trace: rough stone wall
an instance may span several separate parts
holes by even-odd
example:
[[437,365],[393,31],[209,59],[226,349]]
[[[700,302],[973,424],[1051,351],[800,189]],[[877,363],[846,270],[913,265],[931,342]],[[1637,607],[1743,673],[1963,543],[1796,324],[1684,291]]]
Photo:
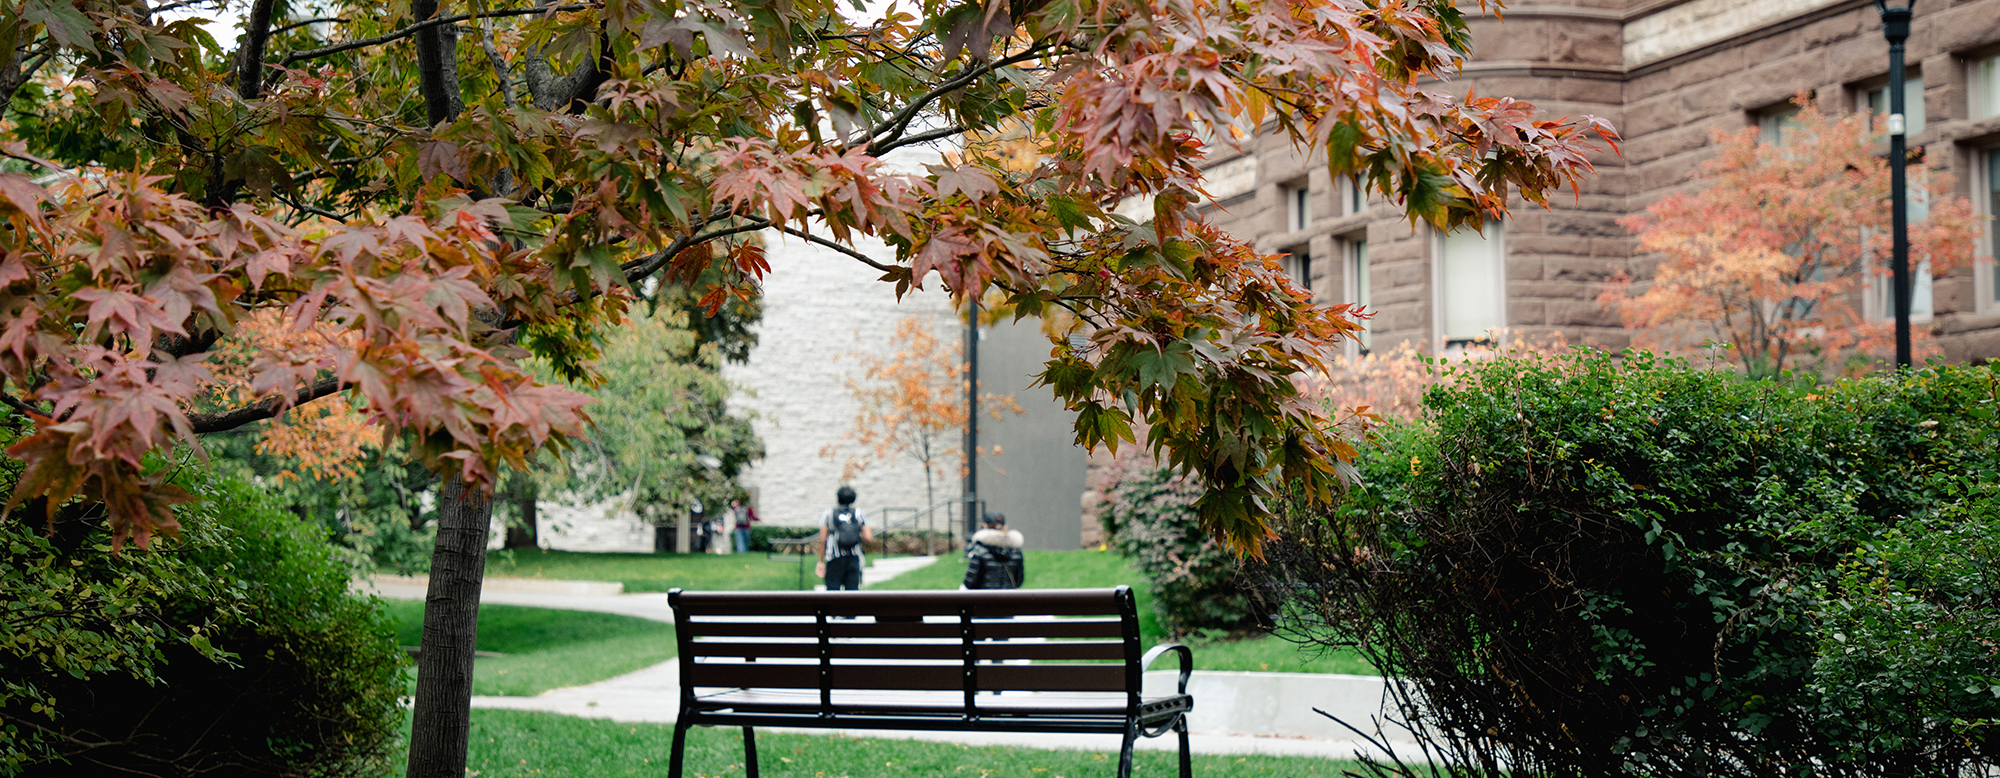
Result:
[[[1622,156],[1606,149],[1590,157],[1598,172],[1576,192],[1552,192],[1547,209],[1516,199],[1502,233],[1506,257],[1505,321],[1510,331],[1525,334],[1560,331],[1572,341],[1622,348],[1630,337],[1596,299],[1621,270],[1646,279],[1655,259],[1636,253],[1636,242],[1616,220],[1691,186],[1700,164],[1714,155],[1713,133],[1753,126],[1760,112],[1782,105],[1799,91],[1814,92],[1828,111],[1846,112],[1887,76],[1887,50],[1873,4],[1862,0],[1556,0],[1508,8],[1503,20],[1462,3],[1471,19],[1475,55],[1459,78],[1435,87],[1455,95],[1510,96],[1531,101],[1552,117],[1591,114],[1611,119],[1624,136]],[[1342,209],[1340,186],[1318,159],[1301,159],[1284,138],[1266,133],[1240,152],[1220,152],[1212,169],[1229,168],[1231,183],[1210,207],[1213,220],[1274,254],[1306,246],[1314,260],[1310,286],[1322,302],[1348,301],[1344,239],[1365,235],[1370,248],[1374,349],[1408,341],[1432,352],[1437,347],[1436,238],[1427,227],[1413,226],[1379,195],[1362,214]],[[1950,175],[1963,196],[1979,178],[1971,168],[2000,143],[2000,118],[1968,119],[1967,62],[2000,52],[2000,0],[1941,0],[1918,4],[1907,54],[1911,75],[1923,75],[1928,125],[1909,140],[1936,174]],[[2000,305],[1977,305],[1973,268],[1935,281],[1935,316],[1927,326],[1953,361],[2000,357]],[[1284,197],[1289,186],[1308,184],[1313,220],[1306,230],[1291,231]],[[1252,169],[1254,183],[1239,182]]]
[[[1679,189],[1690,187],[1700,163],[1714,156],[1710,140],[1716,130],[1735,131],[1754,125],[1759,112],[1782,104],[1800,91],[1812,92],[1831,113],[1853,111],[1868,89],[1879,87],[1887,72],[1887,48],[1873,4],[1852,1],[1807,3],[1813,7],[1736,34],[1649,61],[1627,63],[1625,131],[1630,180],[1627,210],[1638,211]],[[1934,173],[1952,176],[1960,195],[1970,195],[1975,163],[2000,140],[2000,118],[1969,120],[1966,86],[1967,61],[2000,50],[2000,0],[1957,0],[1917,3],[1905,56],[1910,75],[1924,77],[1924,101],[1928,125],[1907,141]],[[1948,360],[1959,361],[2000,357],[2000,309],[1981,313],[1975,298],[1974,268],[1967,268],[1935,280],[1933,320],[1915,325],[1936,334]],[[1634,270],[1649,269],[1641,257]]]
[[[771,268],[764,291],[764,317],[758,328],[759,342],[746,365],[726,364],[723,375],[739,388],[731,408],[755,415],[753,424],[767,447],[766,458],[748,471],[742,481],[753,490],[761,520],[777,525],[811,525],[832,504],[846,457],[857,452],[849,437],[859,407],[847,383],[862,376],[861,354],[892,355],[897,349],[892,337],[901,318],[915,316],[931,322],[946,345],[962,340],[962,327],[952,315],[948,296],[936,290],[914,292],[898,303],[893,286],[877,280],[881,273],[842,254],[794,239],[773,239],[767,247]],[[919,508],[926,505],[923,469],[911,459],[897,458],[878,462],[850,482],[859,495],[858,505],[873,517],[884,507]],[[950,499],[961,492],[955,459],[936,482],[938,499]],[[892,249],[873,243],[863,250],[878,261],[893,261]],[[960,440],[952,435],[945,446],[956,449]],[[821,454],[828,446],[838,449],[831,458]]]

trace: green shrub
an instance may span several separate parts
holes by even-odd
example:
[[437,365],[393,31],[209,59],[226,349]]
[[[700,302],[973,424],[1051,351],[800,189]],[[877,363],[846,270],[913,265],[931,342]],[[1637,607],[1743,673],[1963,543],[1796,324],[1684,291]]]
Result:
[[0,521],[0,604],[8,630],[0,644],[0,773],[55,776],[76,774],[378,776],[386,773],[400,714],[403,658],[379,604],[347,593],[349,568],[335,559],[317,529],[273,508],[262,492],[240,481],[197,476],[180,480],[201,502],[180,506],[181,536],[112,557],[101,519],[69,514],[52,539],[27,520]]
[[[1500,358],[1450,369],[1455,383],[1429,391],[1424,423],[1391,431],[1357,463],[1368,483],[1328,511],[1292,504],[1259,575],[1266,602],[1283,605],[1283,628],[1325,644],[1358,646],[1378,668],[1413,681],[1403,713],[1435,732],[1458,761],[1493,775],[1652,775],[1948,774],[1992,751],[1981,722],[1993,716],[1970,695],[1845,693],[1862,677],[1938,690],[1945,675],[1963,692],[1972,677],[2000,677],[2000,660],[1969,648],[1954,654],[1964,662],[1927,680],[1914,656],[1899,664],[1882,651],[1923,620],[1921,608],[1894,609],[1899,624],[1861,593],[1879,591],[1881,577],[1855,576],[1885,552],[1909,566],[1888,576],[1934,600],[1985,609],[1960,627],[1989,636],[1992,601],[1956,575],[1945,589],[1925,589],[1916,562],[1929,552],[1891,540],[1934,537],[1929,528],[1981,513],[1943,487],[1957,480],[1994,481],[1993,370],[1948,367],[1804,390],[1637,355],[1578,352],[1551,358]],[[1851,661],[1827,625],[1868,620],[1882,628],[1879,642]],[[1956,570],[1985,564],[1971,550]]]
[[1200,528],[1194,505],[1203,493],[1200,486],[1168,469],[1147,464],[1123,472],[1110,490],[1099,516],[1111,546],[1135,563],[1150,582],[1153,603],[1166,634],[1177,639],[1205,630],[1239,635],[1259,630],[1267,623],[1255,599],[1238,579],[1239,560]]

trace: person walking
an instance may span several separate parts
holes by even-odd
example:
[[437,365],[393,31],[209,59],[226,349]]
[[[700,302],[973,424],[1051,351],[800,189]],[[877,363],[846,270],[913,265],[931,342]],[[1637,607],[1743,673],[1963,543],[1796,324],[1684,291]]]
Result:
[[872,541],[872,532],[866,523],[864,514],[853,505],[857,495],[850,486],[841,486],[836,493],[837,505],[823,513],[816,541],[822,558],[816,565],[816,574],[824,578],[826,591],[860,590],[864,563],[863,544]]
[[990,513],[983,517],[983,528],[974,534],[967,548],[967,569],[963,583],[965,589],[1015,589],[1022,585],[1024,577],[1024,538],[1021,532],[1007,529],[1004,513]]
[[750,524],[757,522],[759,518],[752,507],[739,500],[732,502],[731,511],[735,518],[733,532],[735,553],[744,554],[749,552],[751,533]]

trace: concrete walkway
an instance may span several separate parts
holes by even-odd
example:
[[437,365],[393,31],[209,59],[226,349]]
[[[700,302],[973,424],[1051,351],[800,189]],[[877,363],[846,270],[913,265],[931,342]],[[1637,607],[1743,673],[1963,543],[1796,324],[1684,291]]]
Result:
[[[1368,676],[1197,671],[1188,686],[1197,703],[1189,718],[1193,751],[1208,754],[1256,754],[1351,759],[1357,752],[1376,753],[1374,748],[1341,725],[1313,711],[1317,708],[1366,729],[1381,714],[1385,689],[1383,678]],[[677,661],[670,661],[590,685],[552,690],[533,697],[474,696],[473,707],[539,711],[628,722],[671,723],[676,717],[680,692]],[[568,586],[576,582],[491,578],[482,592],[481,602],[621,614],[672,623],[673,617],[666,593],[614,594]],[[968,744],[1115,751],[1118,739],[1112,735],[846,731],[851,736],[919,739]],[[379,577],[355,586],[391,599],[424,599],[426,582],[408,578]],[[872,586],[938,561],[938,557],[900,557],[873,562],[863,586]],[[1170,670],[1146,673],[1148,693],[1171,693],[1176,673]],[[1407,760],[1420,751],[1399,732],[1385,739]],[[1172,735],[1141,740],[1139,747],[1163,751],[1178,748]]]
[[[481,592],[481,603],[610,613],[672,623],[674,619],[666,592],[622,594],[622,585],[614,583],[525,578],[487,577]],[[388,599],[423,600],[427,593],[428,579],[423,576],[377,576],[354,584],[355,591],[377,594]],[[931,565],[941,558],[934,556],[908,556],[874,560],[864,573],[864,588],[881,584],[905,573]]]

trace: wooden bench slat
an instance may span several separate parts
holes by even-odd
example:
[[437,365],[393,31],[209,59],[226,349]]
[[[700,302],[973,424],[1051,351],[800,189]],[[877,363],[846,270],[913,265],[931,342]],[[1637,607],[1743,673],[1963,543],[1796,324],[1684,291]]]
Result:
[[1125,658],[1125,646],[1118,642],[1079,641],[1028,642],[1012,641],[1010,642],[980,643],[975,646],[976,658],[982,660],[1121,660]]
[[[979,660],[1120,660],[1124,658],[1125,645],[1118,642],[1090,641],[1028,642],[1010,641],[1006,642],[982,642],[975,645],[975,658]],[[949,661],[962,660],[961,643],[903,643],[835,642],[828,646],[830,657],[837,659],[923,659]],[[692,655],[699,658],[716,657],[741,658],[817,658],[819,649],[816,642],[743,642],[697,641],[692,643]]]
[[[1004,620],[974,621],[975,639],[1018,638],[1121,638],[1124,632],[1119,619],[1069,618],[1046,620]],[[960,624],[941,622],[839,620],[828,623],[829,636],[838,639],[898,639],[917,638],[956,639],[960,637]],[[773,637],[816,638],[818,628],[814,622],[803,620],[730,620],[692,620],[688,622],[689,637]]]
[[[1124,691],[1125,685],[1124,667],[1113,664],[1067,664],[1021,665],[982,664],[975,666],[976,689],[983,691]],[[828,669],[833,689],[930,691],[958,691],[964,689],[963,665],[943,664],[833,664]],[[709,687],[817,689],[821,684],[818,664],[751,663],[696,663],[682,683],[695,687]]]
[[1030,691],[1075,692],[1089,691],[1120,692],[1125,691],[1125,670],[1122,665],[977,665],[976,670],[977,688],[982,691]]
[[[961,607],[973,607],[975,617],[1003,617],[1023,615],[1116,615],[1120,609],[1113,589],[1074,589],[1070,590],[1026,590],[965,592],[949,591],[828,592],[813,601],[816,607],[824,607],[829,615],[856,616],[860,615],[889,616],[956,615]],[[682,592],[677,604],[689,615],[774,615],[799,613],[798,592]]]
[[1123,625],[1117,618],[1109,619],[1064,619],[1037,621],[1027,620],[980,622],[974,623],[974,636],[979,639],[1014,638],[1123,638]]
[[688,637],[787,637],[816,639],[817,627],[812,621],[689,621],[683,630]]

